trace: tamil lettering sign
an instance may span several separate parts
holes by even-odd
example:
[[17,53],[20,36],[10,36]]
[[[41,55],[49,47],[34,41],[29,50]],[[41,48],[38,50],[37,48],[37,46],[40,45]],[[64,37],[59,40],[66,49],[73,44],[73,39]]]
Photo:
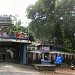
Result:
[[45,51],[49,51],[51,49],[48,47],[42,47],[42,50]]

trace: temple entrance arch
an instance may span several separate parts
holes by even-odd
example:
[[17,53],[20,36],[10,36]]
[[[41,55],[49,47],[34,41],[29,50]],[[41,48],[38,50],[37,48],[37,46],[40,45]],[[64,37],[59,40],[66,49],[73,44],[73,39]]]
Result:
[[14,43],[10,42],[6,43],[8,42],[0,42],[0,61],[5,61],[6,62],[10,61],[14,62],[12,61],[17,62],[24,64],[27,64],[27,53],[26,55],[27,48],[27,44],[23,43],[19,43],[13,42]]

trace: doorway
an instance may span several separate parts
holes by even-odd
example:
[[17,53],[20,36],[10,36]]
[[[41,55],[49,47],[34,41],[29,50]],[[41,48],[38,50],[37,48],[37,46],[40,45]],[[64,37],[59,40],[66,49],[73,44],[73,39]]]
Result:
[[2,54],[2,57],[4,61],[5,59],[5,54]]

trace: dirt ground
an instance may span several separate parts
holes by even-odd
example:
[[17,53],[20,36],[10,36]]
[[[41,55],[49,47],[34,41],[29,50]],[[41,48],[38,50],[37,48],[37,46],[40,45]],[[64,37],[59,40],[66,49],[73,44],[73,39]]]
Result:
[[[0,63],[0,74],[1,75],[1,74],[2,73],[6,73],[4,72],[9,73],[11,73],[9,72],[14,73],[11,75],[15,75],[15,73],[24,73],[22,74],[21,75],[25,74],[23,75],[75,75],[75,70],[71,70],[70,68],[59,68],[54,71],[40,71],[36,70],[33,66],[20,64],[6,63]],[[6,75],[7,74],[2,74],[2,75]],[[9,75],[9,74],[8,73],[8,75]]]

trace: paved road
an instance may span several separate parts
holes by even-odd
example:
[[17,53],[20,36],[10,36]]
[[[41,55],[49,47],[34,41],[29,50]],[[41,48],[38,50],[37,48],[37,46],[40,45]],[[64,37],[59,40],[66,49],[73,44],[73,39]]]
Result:
[[0,63],[0,75],[45,75],[45,74],[35,70],[32,66],[29,66],[20,64],[6,63]]
[[24,65],[20,64],[6,63],[0,63],[0,75],[75,75],[75,71],[73,70],[68,69],[70,68],[58,69],[55,71],[38,71],[36,70],[31,66]]

